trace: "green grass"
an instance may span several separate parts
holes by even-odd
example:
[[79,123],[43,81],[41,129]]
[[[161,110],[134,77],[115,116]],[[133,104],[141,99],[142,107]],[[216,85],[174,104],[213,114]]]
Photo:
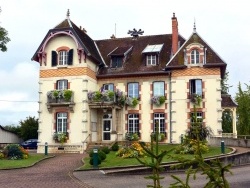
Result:
[[[142,165],[134,158],[128,158],[124,159],[116,156],[116,152],[112,151],[108,154],[107,153],[107,158],[97,167],[101,168],[120,167],[121,167],[133,165]],[[209,157],[210,157],[221,154],[221,150],[220,147],[209,147],[209,152],[203,155],[204,158]],[[89,157],[85,157],[87,158],[84,158],[84,165],[78,169],[81,169],[79,170],[91,169],[94,167],[93,166],[89,164]],[[178,145],[160,145],[159,147],[159,151],[164,150],[168,150],[173,149]],[[172,150],[169,154],[173,156],[182,156],[186,158],[191,158],[194,156],[190,154],[180,155],[182,154],[174,154],[174,152]],[[163,159],[163,162],[170,162],[174,160],[172,159],[167,156],[166,155]],[[226,147],[225,152],[228,153],[232,150],[228,148],[227,149]],[[147,160],[151,160],[148,156],[146,159]]]
[[43,159],[48,158],[48,156],[46,156],[43,154],[30,154],[28,159],[15,160],[1,159],[0,160],[0,170],[3,169],[8,169],[19,168],[26,167],[30,166],[39,161]]

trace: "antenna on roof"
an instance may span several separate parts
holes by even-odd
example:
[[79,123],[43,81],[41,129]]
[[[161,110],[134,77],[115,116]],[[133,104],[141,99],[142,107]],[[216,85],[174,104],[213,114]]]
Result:
[[196,33],[196,21],[194,17],[194,22],[193,33]]
[[66,15],[68,19],[70,16],[70,12],[68,8],[67,13]]
[[116,22],[115,24],[115,38],[116,36]]
[[128,33],[129,34],[135,39],[139,37],[139,35],[141,35],[145,32],[140,29],[138,31],[134,28],[133,30],[129,30]]

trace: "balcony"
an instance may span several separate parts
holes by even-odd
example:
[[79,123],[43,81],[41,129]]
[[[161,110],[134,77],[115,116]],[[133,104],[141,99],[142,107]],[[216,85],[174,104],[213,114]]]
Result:
[[68,109],[72,112],[73,112],[73,108],[75,104],[73,98],[74,94],[73,91],[69,90],[52,90],[47,93],[47,108],[50,113],[54,107],[62,107],[60,106],[68,107]]

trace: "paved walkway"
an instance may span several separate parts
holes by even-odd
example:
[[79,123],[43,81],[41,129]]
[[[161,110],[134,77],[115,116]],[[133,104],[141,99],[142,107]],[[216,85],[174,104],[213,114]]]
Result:
[[66,188],[92,188],[92,187],[75,178],[73,175],[73,170],[81,166],[82,165],[81,160],[84,156],[81,154],[61,154],[53,158],[42,161],[32,167],[28,168],[19,169],[11,170],[0,170],[0,187],[3,188],[59,188],[57,187]]
[[[125,188],[131,187],[136,188],[145,187],[152,182],[149,180],[145,180],[143,175],[122,175],[122,174],[113,176],[111,175],[104,175],[104,171],[100,170],[82,171],[78,171],[74,172],[72,171],[82,165],[81,160],[84,156],[83,154],[60,154],[53,158],[40,162],[32,167],[28,168],[19,169],[11,170],[0,170],[0,188],[56,188],[60,187],[67,188],[108,188],[114,187]],[[245,148],[235,147],[238,153],[250,151],[250,148]]]

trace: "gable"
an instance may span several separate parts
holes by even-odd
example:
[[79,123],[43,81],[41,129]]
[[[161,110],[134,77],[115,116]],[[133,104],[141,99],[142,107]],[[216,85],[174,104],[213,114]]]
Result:
[[169,62],[167,63],[166,68],[167,70],[180,69],[187,68],[189,64],[191,64],[188,58],[189,57],[191,56],[191,53],[193,49],[195,49],[199,51],[202,56],[201,55],[200,61],[201,61],[199,65],[208,68],[215,67],[219,67],[221,70],[221,77],[223,77],[225,73],[226,65],[226,64],[210,46],[195,32],[194,32],[188,40],[181,47]]

